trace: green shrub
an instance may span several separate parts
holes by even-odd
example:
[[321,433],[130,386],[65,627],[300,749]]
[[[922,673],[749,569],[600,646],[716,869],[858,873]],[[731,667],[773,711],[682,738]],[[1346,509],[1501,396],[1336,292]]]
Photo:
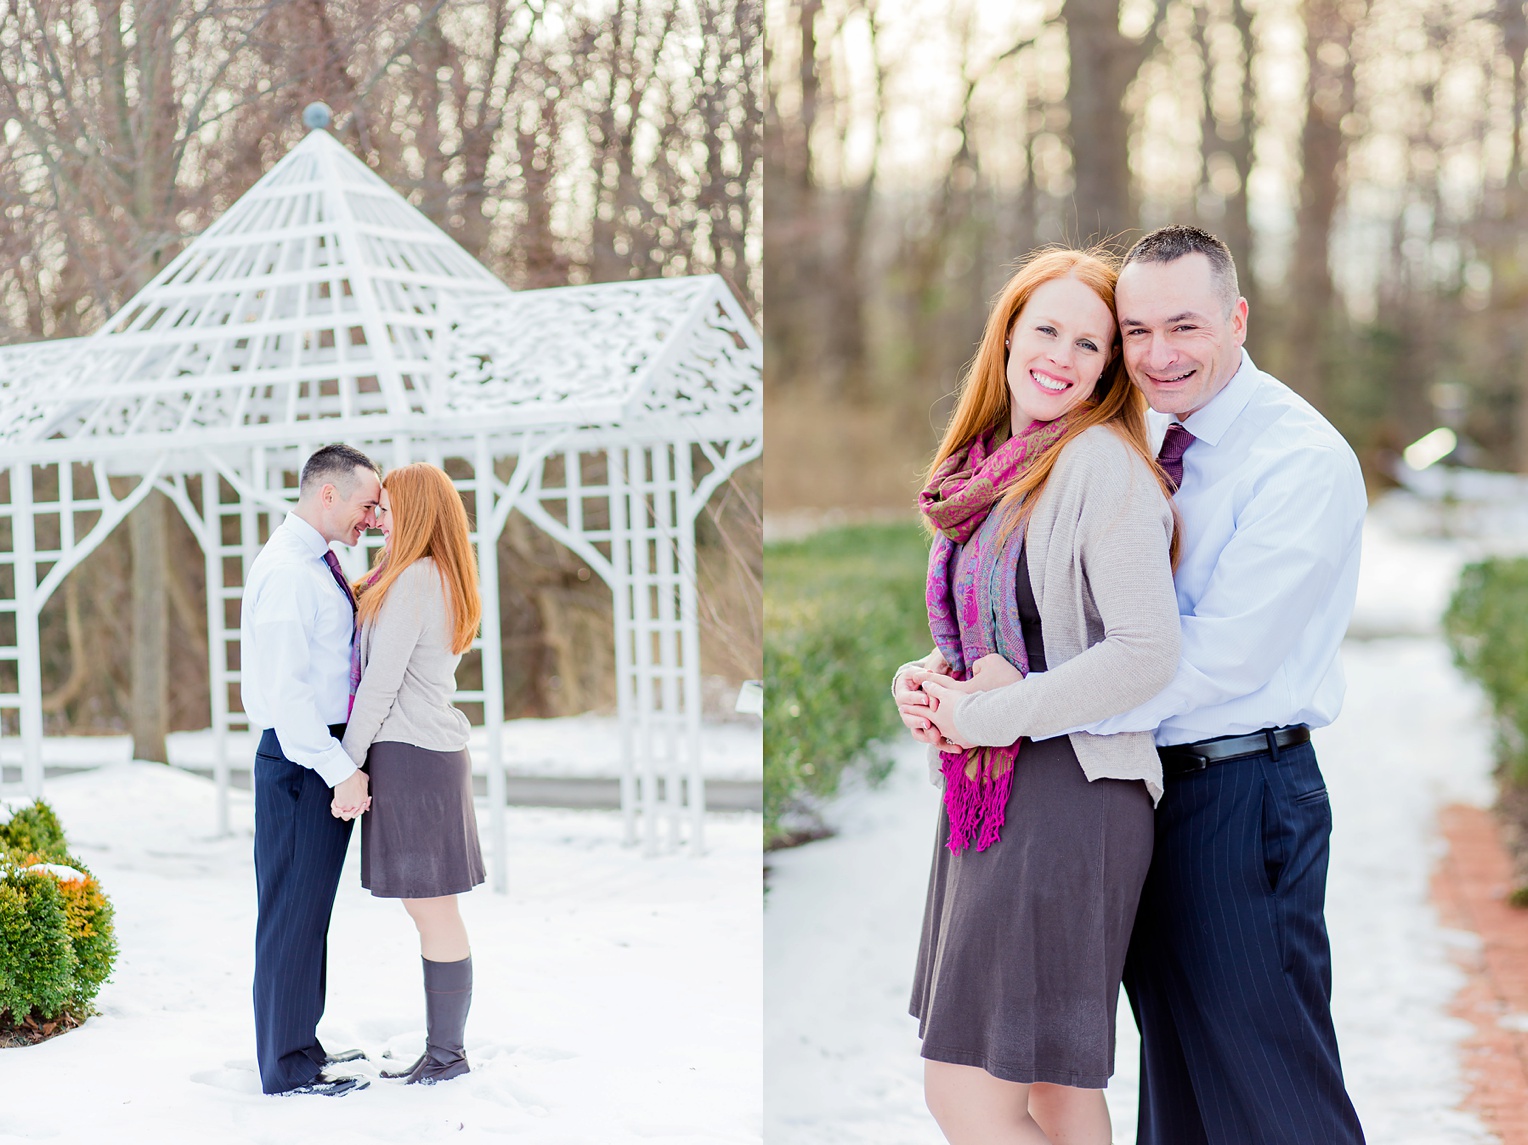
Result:
[[78,994],[77,962],[70,939],[68,921],[59,882],[47,874],[11,868],[0,879],[0,1022],[18,1023],[35,1010],[42,1019],[53,1019]]
[[14,852],[33,853],[44,856],[43,862],[68,862],[67,848],[64,833],[56,815],[48,804],[40,800],[13,812],[8,823],[0,824],[0,852]]
[[875,743],[903,730],[888,688],[896,666],[925,654],[930,647],[923,593],[928,541],[914,524],[833,529],[798,543],[769,545],[765,551],[765,639],[764,790],[766,847],[784,840],[780,817],[806,794],[827,795],[835,791],[845,767],[859,759],[874,779],[884,775],[890,756]]
[[[68,854],[64,834],[52,809],[40,802],[13,813],[9,822],[0,826],[0,1026],[21,1024],[29,1015],[48,1022],[65,1010],[78,1019],[89,1013],[91,1004],[111,972],[118,949],[114,935],[113,908],[89,869]],[[41,863],[73,868],[82,877],[72,878],[34,868]]]
[[1491,702],[1495,717],[1499,758],[1504,780],[1519,785],[1528,784],[1528,558],[1494,558],[1466,566],[1443,618],[1444,631],[1457,666],[1481,685]]

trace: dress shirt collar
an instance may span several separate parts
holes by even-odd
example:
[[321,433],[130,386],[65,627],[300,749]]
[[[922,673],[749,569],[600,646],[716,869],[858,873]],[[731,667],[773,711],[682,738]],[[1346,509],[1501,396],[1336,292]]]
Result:
[[295,513],[290,511],[282,524],[309,550],[316,559],[323,559],[323,554],[329,550],[329,544],[315,528]]
[[1243,348],[1240,367],[1223,389],[1203,407],[1181,423],[1198,440],[1215,447],[1248,404],[1258,384],[1259,371]]

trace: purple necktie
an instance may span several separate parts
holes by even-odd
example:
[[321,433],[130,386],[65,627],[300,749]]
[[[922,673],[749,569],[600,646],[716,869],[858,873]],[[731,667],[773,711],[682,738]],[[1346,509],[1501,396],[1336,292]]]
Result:
[[[346,718],[353,709],[354,701],[361,675],[359,633],[353,628],[351,647],[350,682],[350,695]],[[351,606],[354,620],[357,609],[356,601],[352,590],[340,567],[337,556],[331,548],[324,551],[324,560],[334,578],[345,594]]]
[[1186,449],[1197,439],[1185,428],[1181,424],[1174,423],[1169,426],[1158,454],[1157,461],[1173,491],[1177,491],[1182,481],[1184,464],[1183,460]]

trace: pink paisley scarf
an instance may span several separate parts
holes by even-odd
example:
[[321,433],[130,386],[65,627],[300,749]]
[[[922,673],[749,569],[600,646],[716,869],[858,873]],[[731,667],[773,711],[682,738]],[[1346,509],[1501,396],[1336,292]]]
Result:
[[[937,530],[930,552],[926,596],[931,635],[958,680],[966,679],[975,660],[997,651],[1025,676],[1029,665],[1017,611],[1017,565],[1023,530],[1015,529],[999,545],[996,530],[978,531],[1007,489],[1065,434],[1066,418],[1048,422],[1033,422],[1023,431],[994,447],[992,436],[980,438],[945,460],[920,495],[920,508]],[[978,853],[999,839],[1019,747],[1017,742],[1005,747],[984,747],[940,753],[945,802],[950,822],[949,850],[961,853],[975,840]]]

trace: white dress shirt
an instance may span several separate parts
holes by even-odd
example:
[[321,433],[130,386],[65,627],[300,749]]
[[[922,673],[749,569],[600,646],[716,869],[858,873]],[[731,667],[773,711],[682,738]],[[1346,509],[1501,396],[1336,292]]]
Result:
[[295,514],[288,514],[253,561],[243,594],[241,614],[241,698],[252,728],[273,728],[285,756],[293,762],[314,769],[332,788],[358,770],[328,727],[346,722],[349,708],[351,647],[354,625],[352,606],[323,559],[330,546],[319,532]]
[[[1257,369],[1244,351],[1240,368],[1223,390],[1182,423],[1196,438],[1185,453],[1183,480],[1175,499],[1182,521],[1181,560],[1174,579],[1182,626],[1181,660],[1174,680],[1153,699],[1128,712],[1076,730],[1105,734],[1156,729],[1156,743],[1164,746],[1294,724],[1324,727],[1338,715],[1346,687],[1338,655],[1355,600],[1366,495],[1358,461],[1345,440],[1314,408],[1279,381]],[[1152,415],[1159,440],[1169,422],[1165,415]]]

